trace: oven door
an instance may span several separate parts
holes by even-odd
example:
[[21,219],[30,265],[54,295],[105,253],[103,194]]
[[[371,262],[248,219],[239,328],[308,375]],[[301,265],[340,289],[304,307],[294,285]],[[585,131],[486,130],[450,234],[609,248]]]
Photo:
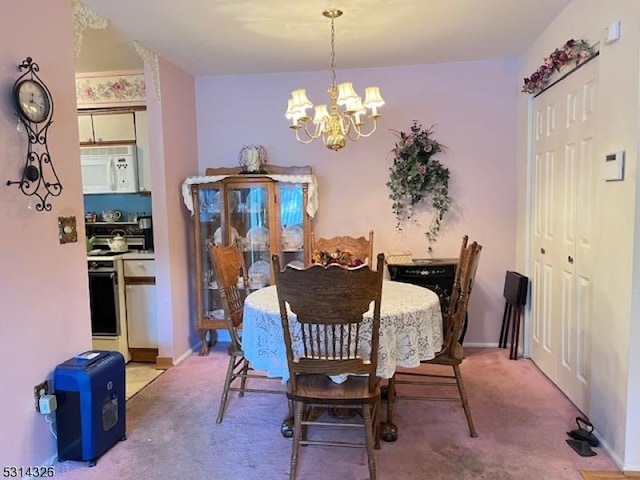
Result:
[[117,271],[89,271],[89,281],[90,301],[92,332],[92,336],[120,336],[118,289]]

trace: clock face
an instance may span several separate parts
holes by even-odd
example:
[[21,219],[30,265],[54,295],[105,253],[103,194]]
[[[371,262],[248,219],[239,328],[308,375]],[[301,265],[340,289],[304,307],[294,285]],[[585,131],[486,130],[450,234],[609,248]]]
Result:
[[39,83],[31,79],[26,79],[18,84],[15,91],[15,96],[16,104],[20,114],[28,120],[37,123],[43,122],[48,117],[50,110],[50,104],[48,95],[43,86]]

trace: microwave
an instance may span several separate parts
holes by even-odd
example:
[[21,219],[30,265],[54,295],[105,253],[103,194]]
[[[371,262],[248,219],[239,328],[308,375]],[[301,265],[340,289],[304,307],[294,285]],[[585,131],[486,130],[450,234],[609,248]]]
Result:
[[81,166],[83,194],[128,193],[138,193],[138,183],[136,149],[136,145],[111,145],[113,146],[81,147]]

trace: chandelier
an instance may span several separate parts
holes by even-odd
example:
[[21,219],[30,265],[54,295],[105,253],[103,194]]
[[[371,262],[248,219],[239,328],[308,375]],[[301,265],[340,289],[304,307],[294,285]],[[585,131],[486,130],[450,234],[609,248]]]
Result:
[[[332,83],[328,90],[330,101],[328,108],[326,104],[316,105],[313,120],[307,113],[307,108],[313,108],[313,104],[307,97],[305,89],[298,89],[293,91],[289,100],[285,117],[292,122],[290,128],[295,131],[296,139],[301,142],[307,144],[321,137],[327,148],[336,151],[344,147],[346,143],[346,138],[355,141],[362,137],[369,137],[375,132],[377,124],[378,110],[384,103],[378,87],[367,87],[365,91],[365,99],[364,103],[353,87],[352,83],[342,83],[336,86],[335,59],[335,35],[334,20],[344,13],[338,9],[327,9],[322,14],[331,20],[331,61]],[[363,116],[369,117],[372,121],[372,127],[368,133],[364,133],[363,128],[365,120]],[[300,134],[301,129],[304,132],[302,138]]]

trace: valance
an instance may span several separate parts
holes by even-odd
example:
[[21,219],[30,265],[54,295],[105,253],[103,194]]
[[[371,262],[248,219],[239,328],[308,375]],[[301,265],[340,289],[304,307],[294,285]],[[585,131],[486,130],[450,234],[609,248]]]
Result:
[[[317,180],[315,175],[292,175],[270,174],[264,174],[264,176],[272,179],[278,182],[284,182],[308,185],[308,201],[306,210],[308,215],[313,218],[319,207],[318,190]],[[225,178],[234,175],[215,175],[213,176],[195,176],[186,178],[182,185],[182,193],[184,204],[193,216],[193,204],[190,185],[204,183],[211,183],[223,180]]]

